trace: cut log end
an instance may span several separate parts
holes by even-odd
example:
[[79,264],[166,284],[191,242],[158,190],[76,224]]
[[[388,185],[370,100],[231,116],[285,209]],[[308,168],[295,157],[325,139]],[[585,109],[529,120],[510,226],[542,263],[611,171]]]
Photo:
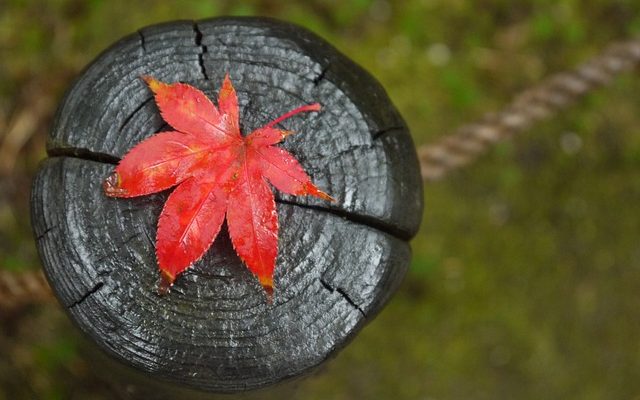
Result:
[[[48,142],[51,157],[44,162],[35,179],[32,194],[32,223],[44,269],[57,298],[67,308],[71,319],[92,341],[114,359],[157,381],[213,392],[236,392],[262,387],[312,371],[343,347],[384,305],[403,279],[410,257],[408,241],[417,231],[422,209],[422,189],[415,149],[405,124],[378,83],[371,76],[318,37],[299,27],[271,20],[252,18],[224,18],[198,22],[175,22],[146,28],[114,45],[89,66],[64,98]],[[109,175],[118,159],[142,140],[167,128],[140,73],[169,82],[186,82],[204,90],[211,99],[218,98],[214,89],[230,71],[239,96],[241,129],[247,133],[305,103],[302,111],[323,111],[300,118],[281,118],[279,129],[295,132],[280,144],[295,155],[315,183],[333,196],[331,203],[324,191],[296,197],[275,193],[280,226],[277,263],[273,282],[258,281],[236,256],[225,226],[206,255],[176,281],[169,274],[158,275],[155,244],[157,222],[168,192],[133,198],[111,198],[118,178]]]

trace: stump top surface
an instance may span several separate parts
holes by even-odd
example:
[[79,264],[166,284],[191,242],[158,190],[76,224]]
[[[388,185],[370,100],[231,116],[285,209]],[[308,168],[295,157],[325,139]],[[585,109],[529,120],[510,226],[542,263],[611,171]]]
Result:
[[[145,28],[119,41],[98,57],[75,82],[60,106],[48,143],[49,156],[35,179],[32,200],[33,226],[45,271],[56,294],[80,329],[113,357],[159,379],[208,391],[231,392],[266,386],[316,367],[346,344],[355,333],[382,308],[403,277],[411,255],[407,241],[417,231],[422,209],[422,190],[414,147],[405,124],[378,82],[320,38],[299,27],[277,21],[255,18],[225,18],[196,22],[179,21]],[[133,199],[106,199],[100,185],[119,159],[135,144],[159,131],[168,129],[140,75],[150,75],[167,82],[189,82],[214,98],[226,72],[230,74],[239,96],[241,129],[245,134],[298,105],[320,102],[323,112],[283,122],[283,127],[296,132],[282,144],[296,156],[317,185],[337,199],[334,204],[276,193],[280,232],[273,305],[267,304],[259,284],[234,253],[224,227],[206,256],[178,279],[170,295],[159,297],[155,291],[158,279],[154,247],[157,219],[169,192]]]

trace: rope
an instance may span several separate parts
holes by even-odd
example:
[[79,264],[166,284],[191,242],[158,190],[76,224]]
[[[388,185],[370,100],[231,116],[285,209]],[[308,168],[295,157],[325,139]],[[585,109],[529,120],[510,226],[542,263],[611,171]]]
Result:
[[50,301],[52,297],[51,291],[41,271],[19,272],[21,273],[0,270],[0,315],[4,313],[8,313],[28,304]]
[[[469,164],[489,150],[491,145],[531,127],[534,123],[550,118],[562,110],[567,108],[592,91],[609,83],[618,75],[633,69],[640,63],[640,39],[610,45],[600,54],[570,71],[554,75],[520,94],[500,112],[486,115],[477,122],[465,125],[434,143],[421,146],[417,149],[424,181],[437,181],[453,170]],[[41,271],[33,272],[14,273],[0,270],[0,314],[28,304],[48,301],[52,298],[50,289]]]
[[497,142],[529,128],[535,123],[552,117],[570,106],[593,90],[608,84],[618,75],[633,69],[640,63],[640,39],[610,45],[600,54],[570,71],[553,75],[540,83],[516,96],[502,111],[485,115],[477,122],[462,126],[451,135],[447,135],[431,144],[420,146],[418,152],[423,180],[428,181],[437,181],[453,170],[469,164],[475,160]]

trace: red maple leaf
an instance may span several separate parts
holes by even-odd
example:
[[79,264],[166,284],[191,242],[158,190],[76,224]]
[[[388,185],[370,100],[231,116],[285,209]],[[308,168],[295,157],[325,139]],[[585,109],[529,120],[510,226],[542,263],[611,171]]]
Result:
[[155,100],[162,116],[175,130],[156,134],[133,147],[104,182],[104,192],[110,197],[134,197],[159,192],[177,185],[166,202],[159,218],[156,245],[156,253],[161,275],[160,293],[166,293],[178,276],[203,256],[218,234],[226,215],[230,238],[237,253],[251,271],[255,274],[270,298],[273,290],[273,279],[278,241],[278,222],[273,192],[266,180],[282,192],[294,195],[312,195],[327,200],[334,200],[315,186],[296,159],[287,151],[275,145],[293,132],[274,128],[276,124],[301,112],[321,110],[318,103],[298,107],[244,137],[240,134],[238,101],[234,88],[227,74],[218,97],[218,108],[198,89],[183,83],[166,84],[148,76],[143,78],[155,95]]

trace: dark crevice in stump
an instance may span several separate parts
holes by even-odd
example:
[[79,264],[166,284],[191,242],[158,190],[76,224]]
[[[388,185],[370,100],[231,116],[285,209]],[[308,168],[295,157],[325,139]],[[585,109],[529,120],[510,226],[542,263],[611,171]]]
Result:
[[[253,18],[224,18],[196,22],[182,21],[148,27],[116,43],[85,70],[67,94],[58,111],[48,144],[48,158],[36,176],[32,197],[32,221],[45,271],[54,291],[76,325],[113,358],[156,379],[206,391],[231,392],[262,387],[312,370],[338,351],[382,308],[401,282],[411,257],[408,241],[417,231],[422,209],[422,190],[415,150],[405,124],[379,84],[371,76],[318,37],[301,28],[273,20]],[[160,298],[155,291],[159,279],[154,246],[158,216],[170,191],[129,200],[105,198],[100,184],[123,155],[135,144],[167,127],[140,76],[148,74],[166,82],[188,82],[215,98],[225,73],[229,72],[239,96],[242,129],[245,134],[298,105],[321,102],[323,111],[284,121],[282,127],[297,132],[281,144],[295,155],[318,185],[338,200],[334,203],[276,193],[280,232],[273,304],[268,305],[258,282],[236,256],[224,227],[206,256],[179,278],[170,294]]]
[[344,297],[344,299],[361,313],[363,317],[366,317],[366,314],[360,306],[354,302],[346,292],[341,288],[335,288],[330,285],[324,280],[320,277],[320,282],[323,286],[324,288],[333,293],[333,292],[337,292]]
[[325,77],[331,65],[332,64],[326,64],[328,65],[324,66],[320,72],[313,80],[314,85],[319,85],[320,83]]
[[144,34],[141,32],[143,31],[138,30],[137,33],[140,39],[140,46],[142,49],[142,51],[146,53],[146,40]]
[[[120,127],[119,132],[123,131],[127,125],[136,114],[137,113],[150,102],[154,101],[153,96],[150,96],[147,100],[143,101],[140,105],[133,110],[130,115],[125,118]],[[49,151],[53,150],[55,149],[49,149],[51,150]]]
[[70,309],[81,304],[90,296],[94,294],[104,286],[104,282],[97,282],[95,286],[82,295],[82,297],[66,307],[68,309]]
[[293,197],[280,194],[276,194],[276,204],[286,204],[318,211],[332,214],[354,223],[367,226],[389,234],[401,239],[410,239],[411,236],[392,225],[380,221],[372,217],[348,213],[341,209],[317,205],[307,204],[300,202],[295,202],[288,199]]
[[120,162],[120,158],[112,155],[98,152],[93,152],[89,150],[82,148],[56,148],[48,149],[47,153],[49,157],[68,157],[77,158],[85,160],[108,164],[116,165]]
[[201,48],[201,52],[199,54],[198,58],[198,62],[200,66],[201,72],[205,80],[209,80],[209,79],[204,62],[203,57],[208,51],[207,46],[202,44],[202,37],[203,37],[202,33],[199,29],[198,25],[195,21],[193,24],[193,29],[195,33],[195,44]]

